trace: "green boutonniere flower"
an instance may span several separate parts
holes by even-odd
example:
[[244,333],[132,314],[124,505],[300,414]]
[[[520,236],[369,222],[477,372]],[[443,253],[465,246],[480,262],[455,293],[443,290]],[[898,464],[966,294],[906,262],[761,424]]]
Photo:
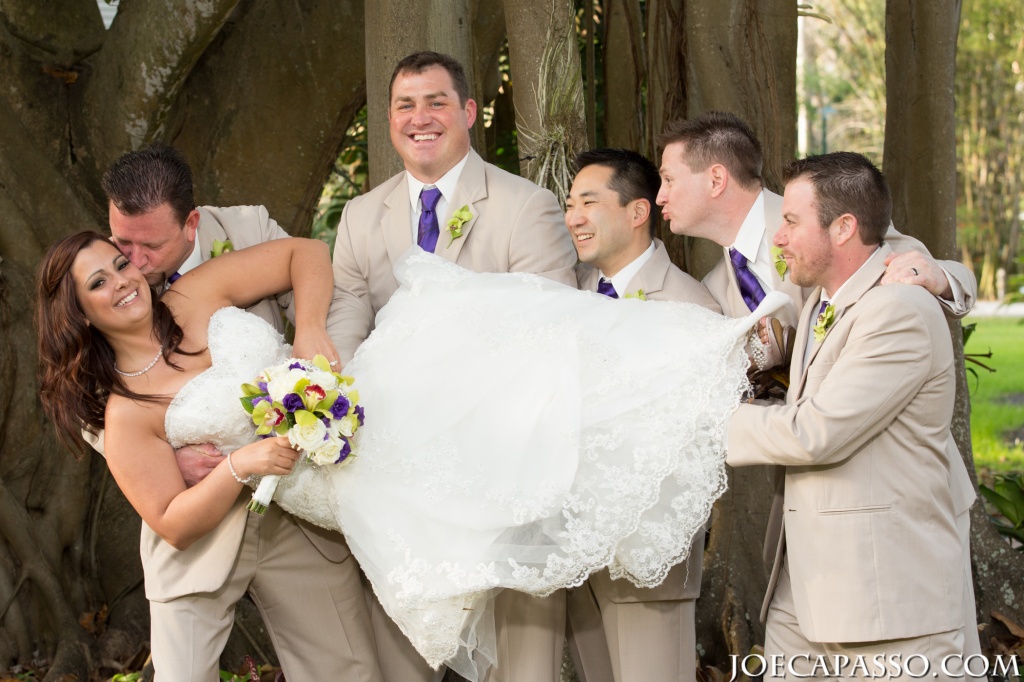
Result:
[[455,211],[447,224],[447,228],[450,234],[449,248],[455,240],[463,235],[462,226],[474,217],[469,209],[468,205],[464,205],[463,207]]
[[231,240],[214,240],[211,251],[211,258],[217,257],[225,253],[231,252],[235,250]]
[[642,288],[637,290],[637,291],[633,293],[629,293],[625,294],[624,298],[633,298],[646,301],[647,297],[643,289]]
[[773,245],[770,250],[774,266],[780,278],[784,279],[788,268],[787,264],[782,254],[782,248]]
[[830,303],[818,317],[813,329],[815,342],[820,343],[825,337],[828,331],[835,321],[835,307]]

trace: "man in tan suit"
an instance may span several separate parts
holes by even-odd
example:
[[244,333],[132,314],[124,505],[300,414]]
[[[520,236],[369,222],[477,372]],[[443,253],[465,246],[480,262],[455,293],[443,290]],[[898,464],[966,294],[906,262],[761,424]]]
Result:
[[[656,200],[673,233],[709,239],[723,247],[723,257],[702,281],[729,317],[742,317],[756,307],[749,302],[770,289],[787,293],[795,303],[775,314],[782,321],[795,327],[797,315],[810,291],[793,283],[772,251],[772,240],[782,221],[782,197],[763,187],[761,145],[748,125],[733,114],[712,111],[670,124],[662,134],[662,185]],[[884,283],[899,282],[921,285],[941,300],[951,316],[962,317],[970,310],[976,297],[976,281],[967,268],[953,261],[935,262],[920,241],[899,233],[890,225],[885,237],[895,253],[887,258]]]
[[[197,643],[205,643],[204,655],[215,658],[224,647],[232,626],[235,604],[247,590],[260,610],[286,674],[292,679],[382,681],[357,566],[343,538],[290,516],[273,504],[265,516],[249,514],[240,502],[214,532],[183,553],[173,549],[143,524],[141,547],[143,561],[151,568],[145,589],[154,613],[153,645],[167,651],[199,650]],[[167,145],[156,144],[121,156],[103,177],[103,187],[108,199],[112,240],[158,289],[212,257],[214,241],[228,241],[237,249],[288,236],[261,206],[194,207],[191,171],[181,154]],[[221,459],[220,453],[208,445],[177,452],[185,481],[191,485],[202,479]],[[249,309],[282,331],[285,316],[295,321],[291,293],[260,301]],[[197,619],[190,612],[188,596],[200,592],[216,593],[223,610],[215,621]],[[328,321],[328,333],[336,333],[341,319],[334,311]],[[182,659],[170,677],[189,669]],[[320,349],[296,349],[296,354],[309,355]]]
[[[469,130],[476,118],[476,103],[470,98],[464,71],[455,59],[432,51],[410,55],[396,65],[389,90],[389,123],[391,140],[406,169],[344,207],[334,253],[335,284],[354,295],[345,308],[346,330],[337,347],[343,361],[347,361],[373,329],[375,316],[399,287],[392,267],[413,244],[469,269],[484,272],[533,272],[575,287],[575,258],[570,239],[561,224],[562,212],[552,193],[485,162],[471,149]],[[557,682],[564,645],[565,611],[564,591],[541,600],[507,589],[494,601],[498,665],[488,673],[487,682]],[[372,620],[386,682],[412,682],[439,678],[420,657],[371,595]],[[457,225],[448,227],[454,215]]]
[[[827,656],[833,676],[873,674],[910,679],[926,664],[941,679],[962,678],[962,670],[951,657],[965,654],[964,630],[975,621],[964,594],[969,587],[958,517],[975,498],[968,475],[950,434],[955,388],[954,358],[943,313],[934,297],[918,286],[881,286],[892,251],[885,239],[892,203],[884,177],[867,159],[854,153],[842,152],[797,161],[788,168],[782,224],[775,237],[794,285],[814,288],[800,315],[786,405],[740,405],[726,433],[729,465],[772,464],[785,466],[784,524],[774,543],[775,558],[765,604],[767,623],[765,657],[782,656],[774,678],[828,674],[814,663]],[[842,671],[834,670],[837,660],[848,660]],[[875,666],[878,655],[884,656],[882,672]]]
[[[581,262],[576,269],[579,288],[616,298],[639,297],[649,300],[689,302],[722,312],[705,287],[671,263],[663,242],[653,237],[657,218],[653,205],[660,183],[657,167],[639,153],[620,149],[599,149],[581,153],[576,159],[577,172],[567,201],[565,221]],[[696,679],[694,604],[699,595],[704,539],[703,530],[694,537],[687,563],[674,567],[660,586],[650,589],[637,588],[626,580],[611,580],[607,569],[592,575],[588,581],[568,594],[569,639],[576,669],[582,682],[679,682]]]

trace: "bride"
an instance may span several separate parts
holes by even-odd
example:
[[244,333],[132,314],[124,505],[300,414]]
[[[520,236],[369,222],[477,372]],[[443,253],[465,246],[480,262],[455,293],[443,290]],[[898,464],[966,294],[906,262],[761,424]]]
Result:
[[[414,247],[395,269],[401,288],[377,317],[376,329],[344,371],[354,377],[367,418],[356,439],[355,462],[345,467],[315,467],[300,459],[278,488],[275,503],[319,525],[342,530],[385,609],[433,668],[445,663],[472,681],[496,662],[490,602],[499,589],[515,589],[539,595],[582,583],[591,572],[607,566],[612,575],[645,587],[659,584],[671,566],[685,560],[692,535],[706,522],[713,502],[725,490],[723,428],[746,386],[743,338],[756,320],[779,302],[772,296],[747,320],[730,320],[693,305],[639,300],[614,301],[526,274],[475,274]],[[111,471],[145,521],[161,517],[195,489],[185,490],[171,458],[160,475],[176,479],[157,502],[133,490],[148,490],[155,475],[148,450],[166,454],[167,444],[157,442],[163,421],[172,446],[209,441],[234,454],[233,472],[219,466],[222,493],[194,499],[180,532],[193,539],[208,533],[231,502],[232,472],[242,479],[292,468],[294,458],[265,441],[252,445],[251,420],[239,405],[240,385],[290,353],[271,326],[235,308],[225,292],[211,291],[219,258],[193,271],[204,280],[204,305],[178,311],[174,297],[164,297],[184,333],[190,355],[169,347],[157,354],[162,395],[179,394],[172,403],[132,403],[149,419],[151,447],[137,450],[128,476],[121,462],[111,461]],[[141,296],[139,321],[129,330],[106,322],[111,313],[90,308],[78,261],[99,250],[116,261],[116,250],[94,243],[79,252],[71,269],[85,318],[117,348],[108,367],[142,367],[157,351],[155,323],[148,296]],[[43,383],[43,400],[66,442],[77,439],[79,423],[102,428],[104,414],[63,404]],[[105,414],[109,450],[136,429],[125,416],[127,398],[111,390]],[[43,357],[43,367],[56,376],[83,371],[72,359]]]

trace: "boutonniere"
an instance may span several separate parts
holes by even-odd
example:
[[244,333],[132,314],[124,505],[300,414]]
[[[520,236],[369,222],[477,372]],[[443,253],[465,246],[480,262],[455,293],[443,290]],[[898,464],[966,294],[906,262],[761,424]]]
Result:
[[469,209],[468,205],[464,205],[463,207],[455,211],[447,224],[447,229],[450,234],[449,248],[455,240],[463,235],[462,226],[474,217]]
[[782,248],[773,245],[770,250],[774,267],[781,279],[784,279],[788,268],[787,264],[782,254]]
[[642,288],[633,293],[629,293],[625,294],[624,298],[632,298],[647,301],[647,296]]
[[231,240],[214,240],[211,251],[211,258],[217,257],[225,253],[231,252],[235,250]]
[[835,309],[832,304],[828,304],[824,310],[818,315],[817,320],[813,328],[815,342],[820,343],[825,337],[828,331],[835,321]]

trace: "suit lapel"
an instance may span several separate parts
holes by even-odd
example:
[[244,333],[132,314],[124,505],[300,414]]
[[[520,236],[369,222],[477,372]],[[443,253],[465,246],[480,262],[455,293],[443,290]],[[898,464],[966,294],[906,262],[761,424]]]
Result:
[[[814,345],[807,360],[801,367],[797,397],[802,393],[807,370],[824,344],[832,330],[836,328],[845,312],[851,307],[866,293],[876,285],[886,270],[884,260],[891,251],[890,247],[883,243],[877,253],[842,286],[840,291],[834,300],[830,302],[834,310],[833,322],[820,341],[812,341]],[[803,333],[798,332],[797,344],[794,349],[794,353],[801,353],[797,357],[802,360],[810,334],[810,328],[817,322],[820,294],[819,287],[808,300],[803,312],[801,326]]]
[[641,290],[647,295],[659,293],[663,289],[666,275],[670,261],[663,246],[655,242],[655,251],[648,260],[631,279],[627,286],[627,294],[634,294]]
[[726,276],[728,280],[727,293],[728,305],[733,317],[744,317],[751,311],[742,297],[734,268],[733,268],[728,248],[723,248],[723,259]]
[[196,240],[198,243],[203,263],[209,260],[212,250],[214,241],[219,240],[223,241],[227,239],[227,235],[220,223],[205,212],[204,208],[198,208],[201,217],[197,232]]
[[381,227],[388,255],[392,265],[397,263],[402,254],[413,246],[412,229],[410,223],[411,209],[408,183],[406,174],[403,170],[400,180],[384,201],[386,210],[381,222]]
[[[439,236],[434,254],[456,263],[460,253],[479,217],[479,209],[475,203],[487,198],[486,170],[484,162],[476,152],[471,149],[466,163],[459,178],[452,200],[449,204],[447,214],[439,223]],[[453,213],[464,206],[468,207],[472,217],[461,226],[462,235],[453,240],[447,224]]]

